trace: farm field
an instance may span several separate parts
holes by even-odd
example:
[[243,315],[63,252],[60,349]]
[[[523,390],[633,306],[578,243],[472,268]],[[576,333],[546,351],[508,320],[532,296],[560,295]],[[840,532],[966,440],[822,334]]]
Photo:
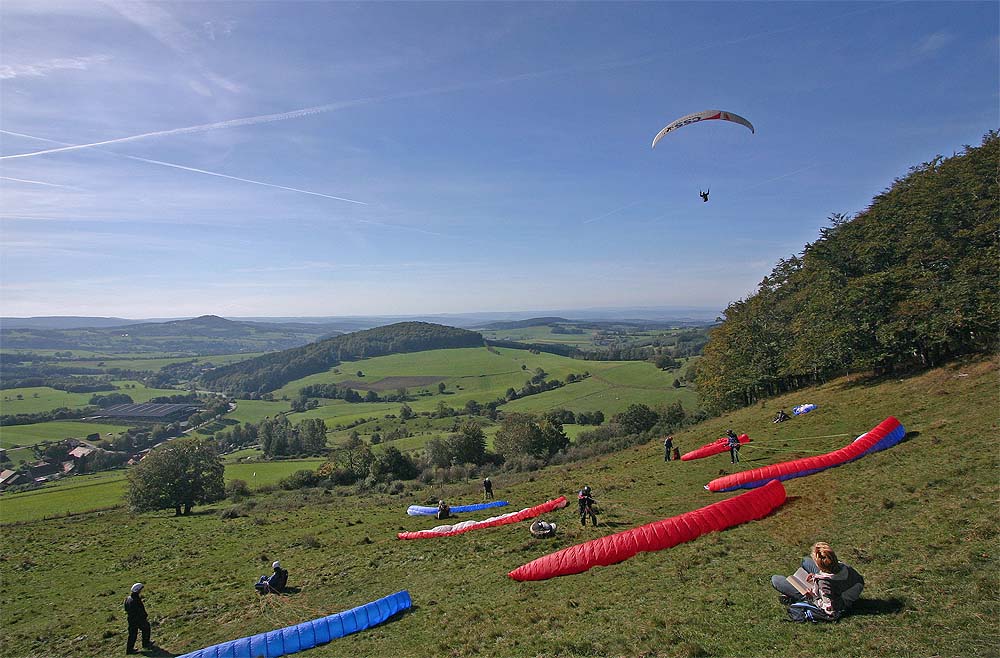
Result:
[[258,400],[236,400],[237,409],[226,415],[227,418],[239,421],[245,423],[258,423],[266,417],[290,410],[288,402],[277,402]]
[[115,356],[101,357],[91,361],[83,360],[75,362],[74,365],[106,369],[116,368],[157,372],[165,366],[180,363],[210,363],[217,366],[224,365],[250,359],[264,354],[264,352],[226,354],[194,357],[190,356],[174,356],[137,358],[133,356],[127,357]]
[[553,333],[551,326],[534,326],[515,329],[491,330],[480,330],[485,339],[492,340],[502,340],[532,343],[570,345],[583,349],[594,346],[592,341],[595,330],[586,330],[582,333],[577,334]]
[[124,431],[126,426],[68,420],[66,421],[55,421],[26,425],[9,426],[0,428],[0,447],[28,446],[47,441],[56,441],[68,438],[77,438],[81,439],[92,433],[100,433],[104,439],[108,435],[116,435]]
[[[41,413],[63,407],[72,409],[86,407],[93,395],[106,395],[112,393],[123,393],[128,395],[137,403],[146,402],[155,397],[186,394],[184,390],[149,388],[138,382],[127,380],[119,380],[112,383],[120,388],[114,391],[104,391],[85,393],[72,393],[47,387],[34,387],[3,389],[0,404],[0,414],[18,414]],[[19,395],[24,399],[17,399]]]
[[[311,384],[334,383],[376,389],[380,383],[388,379],[398,384],[389,390],[405,386],[413,399],[406,403],[416,412],[434,412],[441,401],[453,409],[461,409],[470,399],[483,403],[502,397],[508,388],[520,389],[538,367],[546,370],[546,379],[564,379],[569,374],[592,373],[590,378],[508,403],[502,409],[525,412],[541,412],[562,407],[575,411],[603,411],[608,418],[636,401],[656,406],[680,400],[692,412],[697,404],[696,392],[687,388],[672,388],[673,380],[684,373],[691,361],[687,360],[680,371],[663,372],[646,362],[585,361],[548,354],[534,354],[525,350],[500,349],[493,353],[482,347],[401,354],[342,364],[338,368],[295,381],[275,392],[275,397],[295,397],[302,387]],[[401,406],[400,402],[350,403],[340,400],[323,400],[317,409],[288,415],[292,423],[307,418],[322,418],[334,433],[337,425],[343,426],[370,418],[382,418],[388,414],[397,414]],[[437,393],[436,382],[442,382],[447,386],[444,394]],[[406,387],[406,381],[421,381],[423,385]],[[365,374],[362,378],[356,377],[359,370]]]
[[[90,475],[74,476],[32,491],[0,495],[0,524],[34,520],[68,514],[74,514],[121,505],[127,483],[125,471],[117,470]],[[252,489],[260,486],[274,484],[298,470],[316,468],[323,462],[322,458],[239,464],[227,462],[225,470],[225,480],[244,479]]]
[[[479,501],[478,480],[448,485],[407,483],[403,493],[358,496],[312,490],[257,496],[250,516],[226,520],[210,512],[174,519],[169,512],[130,516],[124,510],[7,526],[1,536],[0,640],[10,656],[94,656],[120,653],[125,630],[119,606],[130,582],[144,581],[155,642],[175,654],[343,610],[405,588],[416,606],[386,624],[309,651],[307,656],[698,656],[993,656],[997,645],[996,618],[997,456],[991,447],[998,428],[995,410],[998,361],[967,361],[914,377],[867,381],[849,377],[717,418],[675,434],[682,451],[704,444],[731,426],[753,438],[737,468],[724,457],[664,464],[659,440],[612,455],[535,472],[494,476],[496,495],[518,509],[591,485],[599,504],[600,527],[579,528],[572,507],[551,515],[561,529],[553,540],[533,540],[522,523],[438,540],[398,541],[396,531],[436,526],[435,520],[406,517],[405,507],[444,497],[456,504]],[[785,484],[790,500],[767,518],[580,575],[524,584],[509,580],[506,572],[550,551],[695,509],[737,494],[711,494],[701,487],[718,474],[839,448],[889,415],[897,416],[909,432],[906,442],[852,463]],[[791,573],[812,542],[829,540],[843,560],[857,567],[867,582],[855,611],[834,626],[790,625],[769,584],[770,575]],[[273,559],[281,559],[297,592],[262,603],[250,586]],[[819,404],[818,410],[777,426],[770,423],[775,411],[805,402]],[[87,555],[90,576],[84,581],[67,552]],[[200,587],[179,589],[173,583],[199,573]],[[442,625],[463,631],[442,637]],[[224,502],[195,512],[226,509]]]

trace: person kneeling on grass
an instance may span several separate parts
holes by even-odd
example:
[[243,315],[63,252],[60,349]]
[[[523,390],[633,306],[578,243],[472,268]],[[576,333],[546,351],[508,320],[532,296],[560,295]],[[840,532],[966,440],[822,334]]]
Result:
[[438,520],[446,519],[450,517],[450,506],[443,500],[439,500],[438,508],[435,515]]
[[278,560],[272,563],[273,572],[271,576],[262,575],[259,580],[255,585],[255,589],[261,594],[272,593],[281,593],[287,585],[288,571],[282,568]]
[[791,584],[785,576],[776,575],[772,576],[771,584],[782,596],[780,601],[784,604],[807,602],[822,610],[830,619],[837,619],[859,599],[864,587],[864,579],[855,569],[839,561],[831,547],[826,542],[818,542],[812,546],[810,557],[802,559],[801,567],[808,573],[805,580],[812,590],[803,594]]

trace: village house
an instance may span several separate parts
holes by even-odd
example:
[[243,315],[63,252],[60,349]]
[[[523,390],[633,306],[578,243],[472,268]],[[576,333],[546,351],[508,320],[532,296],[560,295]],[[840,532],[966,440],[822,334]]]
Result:
[[8,487],[27,483],[28,479],[22,475],[12,470],[6,469],[0,472],[0,490],[4,490]]

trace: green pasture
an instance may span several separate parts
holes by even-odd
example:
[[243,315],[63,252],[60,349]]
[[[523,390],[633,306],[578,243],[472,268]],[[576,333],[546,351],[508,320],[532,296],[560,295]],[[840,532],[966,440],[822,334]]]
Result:
[[21,448],[9,448],[6,453],[9,460],[4,467],[7,468],[18,465],[19,461],[31,462],[35,460],[35,454],[33,449],[29,447],[23,447]]
[[[563,378],[571,372],[582,373],[591,363],[548,354],[533,354],[526,350],[498,349],[495,353],[482,347],[426,351],[392,355],[343,363],[336,368],[291,382],[274,393],[275,397],[296,397],[303,386],[320,383],[340,383],[348,381],[360,381],[364,383],[374,383],[385,377],[433,377],[445,382],[449,390],[454,391],[458,385],[469,391],[494,391],[503,381],[504,389],[515,384],[519,387],[529,378],[536,367],[541,367],[549,373],[549,378]],[[406,387],[413,396],[422,388],[436,393],[436,383]],[[355,374],[360,370],[365,374],[360,380]],[[527,366],[527,372],[522,369],[521,365]]]
[[[433,527],[437,520],[405,516],[405,507],[442,497],[459,504],[481,500],[478,480],[426,487],[410,481],[400,494],[353,495],[354,488],[273,493],[254,497],[242,516],[226,520],[211,512],[231,506],[225,502],[177,519],[168,511],[131,517],[125,510],[6,526],[0,536],[0,642],[8,656],[99,656],[121,654],[126,629],[120,605],[131,582],[144,581],[154,640],[173,655],[344,610],[406,588],[415,607],[383,625],[309,651],[308,656],[551,656],[742,657],[995,656],[997,645],[997,539],[996,359],[964,362],[913,377],[868,381],[854,376],[769,401],[676,433],[682,452],[713,439],[730,426],[754,438],[737,467],[724,456],[689,462],[663,463],[659,439],[612,455],[529,473],[496,473],[495,494],[520,509],[591,485],[598,501],[601,526],[580,528],[572,505],[547,517],[560,525],[555,539],[532,540],[525,522],[436,540],[399,541],[398,531]],[[549,552],[699,508],[740,494],[711,494],[701,486],[718,475],[839,448],[892,414],[910,431],[904,443],[846,465],[785,483],[789,499],[766,518],[583,574],[524,584],[509,579],[508,571]],[[769,583],[771,574],[790,574],[814,541],[824,540],[866,577],[866,591],[852,613],[835,625],[790,624]],[[260,600],[251,585],[275,558],[289,569],[293,594]],[[817,403],[819,410],[779,425],[770,424],[774,412],[804,402]],[[196,587],[177,587],[195,574]],[[87,578],[81,578],[81,556],[85,556]]]
[[290,407],[288,402],[275,402],[259,400],[236,400],[237,409],[229,414],[225,417],[245,423],[259,423],[266,417],[273,417],[282,412],[288,411]]
[[82,439],[93,433],[100,433],[102,438],[107,438],[107,435],[118,435],[127,428],[123,425],[116,425],[68,420],[70,421],[52,421],[34,424],[0,427],[0,447],[23,446],[28,446],[47,441],[57,441],[67,438],[75,438]]
[[245,463],[226,464],[225,475],[226,480],[239,479],[246,481],[252,489],[264,485],[276,484],[280,480],[299,470],[315,470],[326,460],[320,459],[297,459],[271,462]]
[[144,403],[155,397],[187,394],[184,390],[148,388],[140,382],[122,380],[111,382],[119,389],[112,391],[103,391],[83,393],[72,393],[47,387],[32,387],[5,389],[0,393],[0,414],[18,414],[41,413],[64,407],[72,409],[86,407],[93,395],[107,395],[113,393],[123,393],[128,395],[137,403]]
[[192,357],[188,356],[161,356],[137,358],[133,357],[120,357],[108,356],[87,360],[74,361],[74,365],[98,368],[105,370],[115,368],[130,370],[157,372],[167,365],[192,362],[199,363],[210,363],[216,366],[226,365],[250,359],[264,354],[264,352],[253,352]]
[[263,453],[260,449],[254,448],[247,448],[229,453],[224,456],[224,460],[227,464],[240,462],[241,460],[248,459],[257,459],[262,457]]
[[[549,354],[533,354],[525,350],[500,349],[497,355],[481,347],[395,355],[342,364],[338,369],[300,379],[277,391],[276,395],[295,396],[304,385],[351,381],[375,384],[387,378],[420,377],[438,377],[446,386],[445,394],[438,394],[435,384],[407,389],[413,399],[406,403],[416,412],[434,412],[440,402],[460,411],[469,400],[485,403],[503,396],[508,388],[520,389],[539,366],[548,373],[546,379],[565,379],[568,374],[592,373],[588,379],[509,403],[502,408],[513,411],[540,412],[562,407],[575,411],[602,411],[609,417],[633,403],[643,403],[655,406],[679,400],[692,412],[697,406],[697,396],[693,390],[685,387],[673,389],[672,382],[682,371],[663,372],[646,362],[583,361]],[[402,403],[350,403],[340,400],[321,400],[318,408],[288,416],[293,423],[308,418],[322,418],[330,429],[370,418],[398,413]],[[419,395],[422,390],[433,391],[431,395]],[[360,369],[365,376],[359,379],[355,373]]]
[[41,519],[119,506],[127,484],[124,472],[118,470],[98,474],[73,476],[31,491],[14,494],[7,493],[0,496],[0,523],[9,523]]
[[[121,469],[92,475],[73,476],[46,485],[41,488],[21,493],[0,495],[0,524],[36,520],[86,512],[120,505],[127,485],[126,472]],[[272,485],[298,470],[314,470],[324,461],[320,459],[306,459],[269,462],[247,463],[227,463],[225,469],[225,480],[241,479],[247,482],[252,489],[264,485]]]
[[534,326],[525,328],[488,331],[481,331],[484,337],[490,340],[501,340],[531,343],[570,345],[584,349],[588,347],[593,347],[594,330],[586,330],[580,334],[567,334],[553,333],[551,326]]

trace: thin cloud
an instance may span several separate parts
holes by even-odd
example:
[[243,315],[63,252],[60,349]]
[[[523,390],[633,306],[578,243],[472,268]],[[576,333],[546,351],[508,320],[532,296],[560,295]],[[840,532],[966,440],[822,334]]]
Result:
[[160,43],[180,56],[213,84],[231,93],[242,92],[241,86],[207,69],[196,55],[199,46],[195,31],[188,29],[168,12],[158,3],[145,2],[141,0],[129,0],[121,2],[116,0],[103,0],[104,4],[141,29]]
[[932,55],[938,52],[950,44],[955,39],[954,35],[943,31],[939,31],[925,37],[920,43],[917,48],[917,52],[924,55]]
[[44,77],[54,72],[68,70],[89,70],[92,66],[112,60],[109,55],[92,55],[83,57],[69,58],[58,58],[34,63],[6,64],[0,65],[0,79],[11,79],[29,77]]

